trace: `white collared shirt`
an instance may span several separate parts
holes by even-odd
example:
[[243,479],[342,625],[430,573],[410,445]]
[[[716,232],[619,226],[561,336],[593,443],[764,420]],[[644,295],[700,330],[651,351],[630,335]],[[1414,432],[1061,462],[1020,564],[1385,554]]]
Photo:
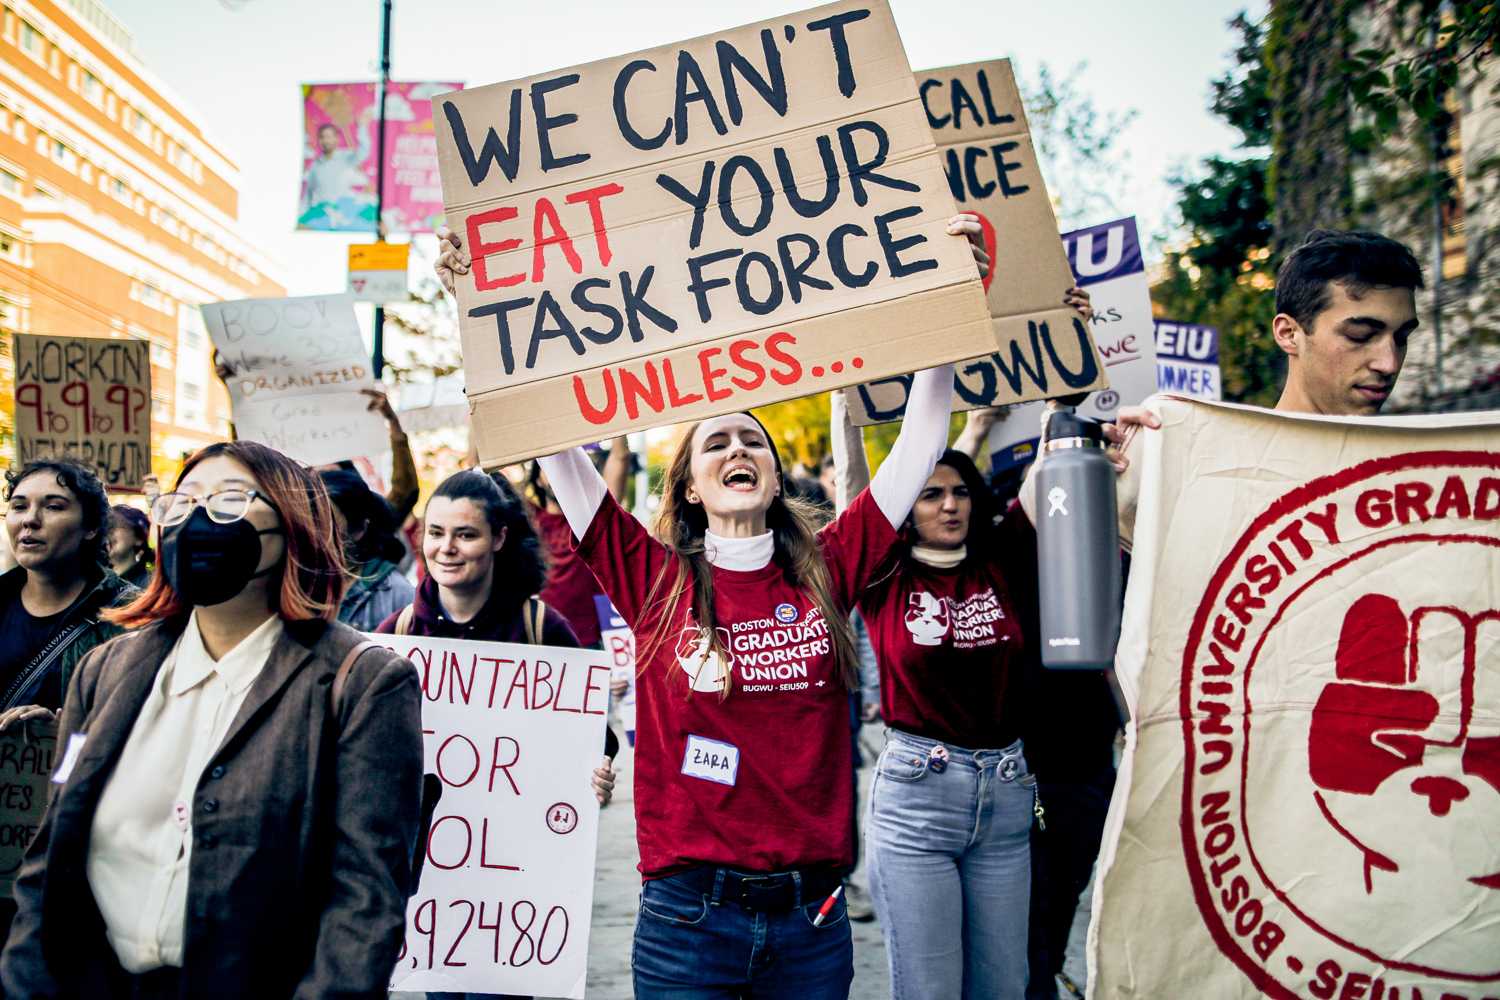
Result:
[[135,975],[164,966],[182,966],[188,871],[192,845],[193,800],[203,769],[221,744],[243,701],[283,632],[281,620],[273,614],[216,663],[204,646],[194,611],[178,641],[161,666],[96,807],[86,864],[87,880],[104,921],[108,940],[124,970]]

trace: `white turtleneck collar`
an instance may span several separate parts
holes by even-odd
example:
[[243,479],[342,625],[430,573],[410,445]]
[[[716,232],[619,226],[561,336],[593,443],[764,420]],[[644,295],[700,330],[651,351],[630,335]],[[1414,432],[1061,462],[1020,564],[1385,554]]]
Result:
[[744,572],[760,570],[771,563],[774,552],[774,534],[769,531],[747,538],[730,538],[719,536],[708,530],[705,534],[705,557],[710,564],[721,569]]
[[966,546],[960,546],[955,549],[942,549],[920,545],[913,545],[910,550],[912,556],[916,561],[935,568],[950,569],[959,566],[966,557]]

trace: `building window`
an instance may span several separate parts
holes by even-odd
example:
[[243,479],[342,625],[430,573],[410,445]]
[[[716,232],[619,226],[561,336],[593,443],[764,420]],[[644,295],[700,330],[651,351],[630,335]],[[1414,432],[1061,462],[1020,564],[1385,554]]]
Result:
[[45,42],[40,32],[29,22],[22,20],[21,25],[19,46],[22,50],[39,61],[43,60],[45,55]]
[[190,382],[184,381],[180,383],[180,390],[183,398],[190,401],[196,401],[200,399],[202,391],[200,386]]
[[84,161],[80,163],[79,172],[81,179],[85,182],[91,182],[93,177],[93,168],[88,162]]
[[0,193],[17,200],[21,198],[22,182],[20,176],[0,167]]
[[129,113],[130,125],[130,130],[139,140],[148,145],[151,141],[151,129],[148,119],[137,109],[132,108]]
[[103,99],[104,89],[100,80],[89,71],[83,70],[82,75],[81,90],[84,98],[96,106],[101,106]]
[[171,422],[172,411],[170,398],[153,392],[152,418],[157,421],[167,423]]
[[117,100],[115,94],[111,92],[106,94],[105,110],[107,115],[111,120],[115,119],[117,112]]
[[33,180],[33,191],[36,196],[48,199],[56,200],[60,199],[60,192],[48,184],[40,180]]
[[152,340],[150,347],[150,359],[152,364],[158,367],[171,368],[173,364],[173,355],[170,346]]
[[52,140],[50,151],[52,159],[59,165],[70,172],[77,172],[78,160],[76,153],[72,149],[62,142],[57,140]]

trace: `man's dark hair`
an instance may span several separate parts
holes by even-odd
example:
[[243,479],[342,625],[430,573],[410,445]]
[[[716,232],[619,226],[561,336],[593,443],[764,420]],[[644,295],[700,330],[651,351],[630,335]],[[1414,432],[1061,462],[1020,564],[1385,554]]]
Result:
[[16,488],[25,480],[35,475],[50,475],[73,495],[79,504],[82,512],[81,532],[86,535],[90,532],[98,532],[92,541],[85,539],[79,549],[80,568],[86,572],[93,566],[105,567],[109,565],[108,548],[112,517],[111,506],[104,486],[92,469],[70,459],[46,459],[29,462],[19,472],[8,471],[5,476],[7,483],[5,498],[8,501]]
[[1412,252],[1404,245],[1380,234],[1366,231],[1320,230],[1311,231],[1304,241],[1282,262],[1277,275],[1275,293],[1275,312],[1289,315],[1306,331],[1311,332],[1316,316],[1329,306],[1331,283],[1341,283],[1352,296],[1359,297],[1373,287],[1424,288],[1421,267]]
[[112,528],[123,527],[129,528],[136,537],[142,548],[143,561],[149,565],[153,560],[154,555],[149,545],[150,533],[150,519],[144,512],[125,504],[116,504],[111,508],[114,519]]

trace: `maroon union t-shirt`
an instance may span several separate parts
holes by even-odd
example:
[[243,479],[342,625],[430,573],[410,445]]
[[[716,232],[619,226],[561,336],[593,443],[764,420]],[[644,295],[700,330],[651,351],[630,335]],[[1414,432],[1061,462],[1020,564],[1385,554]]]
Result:
[[590,569],[574,549],[572,531],[564,515],[532,506],[531,513],[548,556],[548,572],[544,588],[538,596],[548,607],[556,609],[567,621],[582,646],[594,646],[600,641],[600,626],[593,597],[604,592]]
[[906,555],[898,561],[895,571],[866,590],[860,597],[860,605],[881,672],[881,712],[888,726],[966,749],[995,749],[1007,746],[1020,736],[1012,687],[1012,669],[1024,637],[1004,579],[1005,552],[973,553],[957,567],[942,569],[923,564]]
[[[775,561],[761,570],[744,572],[713,568],[716,624],[729,658],[706,654],[707,641],[694,613],[690,588],[664,628],[662,645],[638,669],[635,803],[641,871],[648,880],[704,863],[767,872],[828,865],[847,866],[853,859],[853,803],[847,692],[837,674],[828,627],[809,593],[790,584]],[[677,559],[607,496],[578,548],[637,637],[638,650],[646,650],[664,614],[662,599],[677,579]],[[819,535],[839,608],[846,609],[897,540],[892,527],[866,492]],[[727,698],[720,695],[726,673],[732,680]],[[665,575],[660,591],[650,594],[659,573]]]

